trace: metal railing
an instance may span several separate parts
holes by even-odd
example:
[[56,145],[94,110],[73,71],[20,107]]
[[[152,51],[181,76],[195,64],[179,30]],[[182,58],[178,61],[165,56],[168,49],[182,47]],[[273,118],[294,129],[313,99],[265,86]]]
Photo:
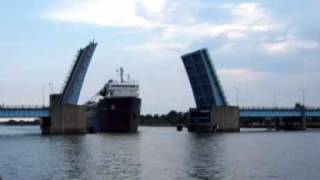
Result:
[[[240,110],[298,110],[302,108],[297,107],[287,107],[271,106],[243,106],[238,108],[240,108]],[[320,107],[304,107],[306,111],[307,110],[320,110]]]
[[0,109],[46,109],[50,108],[48,106],[38,105],[0,105]]

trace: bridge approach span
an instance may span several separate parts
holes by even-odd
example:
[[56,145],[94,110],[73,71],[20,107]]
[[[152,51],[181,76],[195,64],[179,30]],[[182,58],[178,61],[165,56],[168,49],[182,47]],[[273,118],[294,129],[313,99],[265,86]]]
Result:
[[50,114],[49,107],[37,106],[26,106],[20,105],[18,106],[0,106],[0,118],[41,118],[50,117]]
[[320,117],[320,108],[308,108],[310,107],[302,108],[287,108],[267,107],[269,108],[263,107],[264,108],[258,107],[254,107],[250,108],[242,107],[244,108],[240,108],[240,117],[245,118],[273,118],[278,117],[276,118],[287,117],[309,117],[313,118],[316,117]]

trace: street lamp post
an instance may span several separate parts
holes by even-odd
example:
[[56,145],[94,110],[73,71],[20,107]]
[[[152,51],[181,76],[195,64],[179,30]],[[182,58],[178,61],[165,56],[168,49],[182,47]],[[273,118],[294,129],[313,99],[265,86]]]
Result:
[[238,107],[239,105],[239,88],[237,87],[233,87],[231,88],[235,89],[236,93],[236,103]]

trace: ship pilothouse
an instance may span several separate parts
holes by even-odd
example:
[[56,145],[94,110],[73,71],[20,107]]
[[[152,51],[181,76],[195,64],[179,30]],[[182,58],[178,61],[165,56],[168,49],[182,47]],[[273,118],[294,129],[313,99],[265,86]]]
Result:
[[127,81],[125,81],[123,75],[124,71],[123,68],[121,68],[119,69],[120,73],[120,81],[113,80],[109,80],[107,84],[99,91],[99,95],[106,98],[121,97],[139,97],[139,86],[136,81],[130,80],[130,76],[128,74],[128,78]]

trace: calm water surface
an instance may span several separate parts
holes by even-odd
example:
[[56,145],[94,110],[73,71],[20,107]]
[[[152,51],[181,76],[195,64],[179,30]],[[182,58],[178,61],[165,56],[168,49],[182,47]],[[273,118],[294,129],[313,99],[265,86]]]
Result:
[[196,134],[184,132],[176,132],[174,128],[141,127],[138,134],[103,134],[72,136],[42,136],[38,127],[10,127],[0,126],[0,175],[4,180],[21,179],[124,179],[166,180],[177,179],[183,180],[188,179],[285,179],[291,180],[310,179],[320,179],[320,131],[315,130],[303,132],[283,132],[251,131],[245,130],[240,133],[214,134]]

